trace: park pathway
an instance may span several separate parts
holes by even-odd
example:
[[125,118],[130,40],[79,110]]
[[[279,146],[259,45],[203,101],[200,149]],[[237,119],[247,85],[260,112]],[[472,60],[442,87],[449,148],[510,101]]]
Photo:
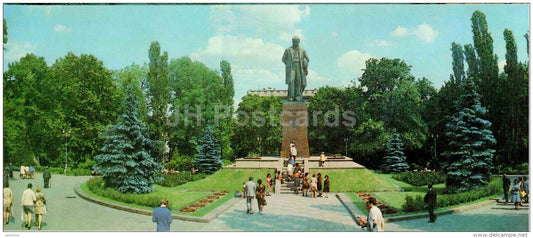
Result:
[[[245,199],[241,199],[220,216],[209,223],[203,223],[175,220],[171,225],[171,231],[362,231],[355,223],[348,213],[346,209],[335,196],[330,194],[329,198],[313,198],[290,194],[281,194],[267,197],[268,204],[264,209],[264,215],[258,214],[256,200],[253,204],[256,213],[249,215],[245,212],[246,208]],[[75,194],[73,188],[89,179],[91,176],[71,176],[53,175],[51,188],[42,190],[48,200],[48,214],[44,216],[43,231],[155,231],[155,225],[151,220],[151,216],[136,214],[106,207],[83,200]],[[496,204],[486,207],[456,214],[440,216],[435,224],[428,224],[426,219],[419,219],[395,222],[386,224],[386,231],[527,231],[529,222],[527,206],[519,211],[512,210],[513,205]],[[42,174],[36,174],[36,179],[30,180],[10,179],[10,187],[14,193],[14,222],[4,226],[4,232],[15,231],[29,231],[24,228],[20,219],[21,214],[20,201],[22,193],[28,183],[32,182],[34,190],[38,186],[43,187]],[[30,231],[37,232],[37,228],[33,226]]]

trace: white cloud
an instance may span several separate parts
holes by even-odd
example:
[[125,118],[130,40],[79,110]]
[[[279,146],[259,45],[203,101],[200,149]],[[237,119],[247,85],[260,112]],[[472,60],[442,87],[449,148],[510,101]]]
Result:
[[4,52],[4,62],[10,63],[16,61],[18,61],[27,54],[30,53],[34,53],[37,47],[36,45],[29,42],[17,40],[15,39],[9,39],[8,43],[6,45],[6,49]]
[[211,8],[211,21],[215,24],[216,28],[219,33],[227,33],[238,29],[239,30],[254,29],[259,35],[270,32],[292,32],[294,29],[294,25],[302,21],[302,19],[310,15],[310,6],[286,5],[248,5],[220,6],[216,5]]
[[56,24],[54,28],[55,31],[58,32],[62,33],[65,32],[70,32],[72,29],[69,27],[67,27],[61,24]]
[[291,33],[284,32],[280,33],[280,40],[284,41],[285,42],[292,42],[292,38],[295,36],[297,36],[301,39],[300,40],[302,46],[304,43],[304,37],[303,33],[301,29],[297,29]]
[[367,59],[371,58],[371,55],[367,53],[362,53],[356,50],[352,50],[344,54],[337,59],[337,65],[340,70],[345,73],[358,77],[362,74],[362,69],[366,68],[365,67],[365,63]]
[[506,64],[506,61],[505,60],[503,61],[498,62],[498,66],[499,72],[500,73],[504,72],[504,68]]
[[398,26],[395,30],[390,33],[391,36],[401,37],[406,36],[409,34],[407,29],[402,27]]
[[431,26],[425,23],[421,24],[416,27],[410,29],[399,26],[389,34],[392,36],[397,37],[404,37],[412,35],[416,37],[418,41],[425,42],[427,43],[435,41],[435,40],[438,35],[438,31],[434,30]]
[[335,38],[336,36],[337,38],[338,34],[337,32],[333,32],[332,31],[331,36]]
[[243,35],[234,36],[230,35],[219,35],[210,38],[206,48],[197,53],[193,53],[190,57],[194,60],[198,60],[204,62],[208,65],[218,65],[218,61],[222,59],[226,59],[232,64],[232,68],[251,69],[283,69],[283,64],[281,60],[283,54],[284,48],[276,44],[268,43],[265,42],[261,39],[247,37]]

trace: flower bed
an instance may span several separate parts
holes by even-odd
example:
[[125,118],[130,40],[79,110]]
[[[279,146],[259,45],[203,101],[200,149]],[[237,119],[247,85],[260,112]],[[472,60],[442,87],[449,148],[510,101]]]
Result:
[[[376,198],[376,206],[380,209],[383,214],[393,214],[399,212],[394,209],[390,207],[386,204],[382,202]],[[374,197],[372,195],[367,193],[357,192],[356,194],[366,203],[370,198],[370,197]]]
[[212,195],[207,196],[206,198],[202,199],[199,201],[191,204],[179,210],[181,212],[191,212],[189,213],[195,212],[199,210],[204,207],[205,207],[221,198],[225,196],[230,191],[218,191],[220,192],[216,192]]

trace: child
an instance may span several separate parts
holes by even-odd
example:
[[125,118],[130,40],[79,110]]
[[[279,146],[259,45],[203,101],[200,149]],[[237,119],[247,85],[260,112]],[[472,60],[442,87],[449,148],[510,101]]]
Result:
[[270,193],[272,185],[272,179],[271,174],[267,174],[266,182],[267,184],[267,189],[266,196],[271,196],[271,193]]
[[244,198],[242,199],[246,198],[246,184],[247,183],[243,182],[243,188],[241,196],[241,198]]

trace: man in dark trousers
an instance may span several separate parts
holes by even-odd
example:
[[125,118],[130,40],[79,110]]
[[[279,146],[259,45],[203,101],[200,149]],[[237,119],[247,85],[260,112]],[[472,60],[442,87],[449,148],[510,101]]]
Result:
[[172,222],[172,218],[170,210],[167,208],[168,204],[168,200],[167,199],[163,199],[162,198],[160,207],[158,207],[153,211],[153,215],[152,220],[157,223],[157,230],[155,231],[161,232],[159,231],[166,232],[170,231],[170,225]]
[[51,173],[48,166],[47,166],[45,170],[43,171],[44,187],[45,188],[49,188],[49,182],[51,178]]
[[503,183],[504,197],[507,204],[509,201],[509,193],[511,182],[511,181],[507,176],[506,174],[503,174],[502,181]]
[[424,198],[424,201],[427,206],[428,211],[430,220],[428,221],[431,223],[435,222],[436,220],[436,216],[434,213],[437,203],[437,195],[435,190],[433,190],[432,185],[433,184],[429,184],[428,187],[429,191],[427,193]]

